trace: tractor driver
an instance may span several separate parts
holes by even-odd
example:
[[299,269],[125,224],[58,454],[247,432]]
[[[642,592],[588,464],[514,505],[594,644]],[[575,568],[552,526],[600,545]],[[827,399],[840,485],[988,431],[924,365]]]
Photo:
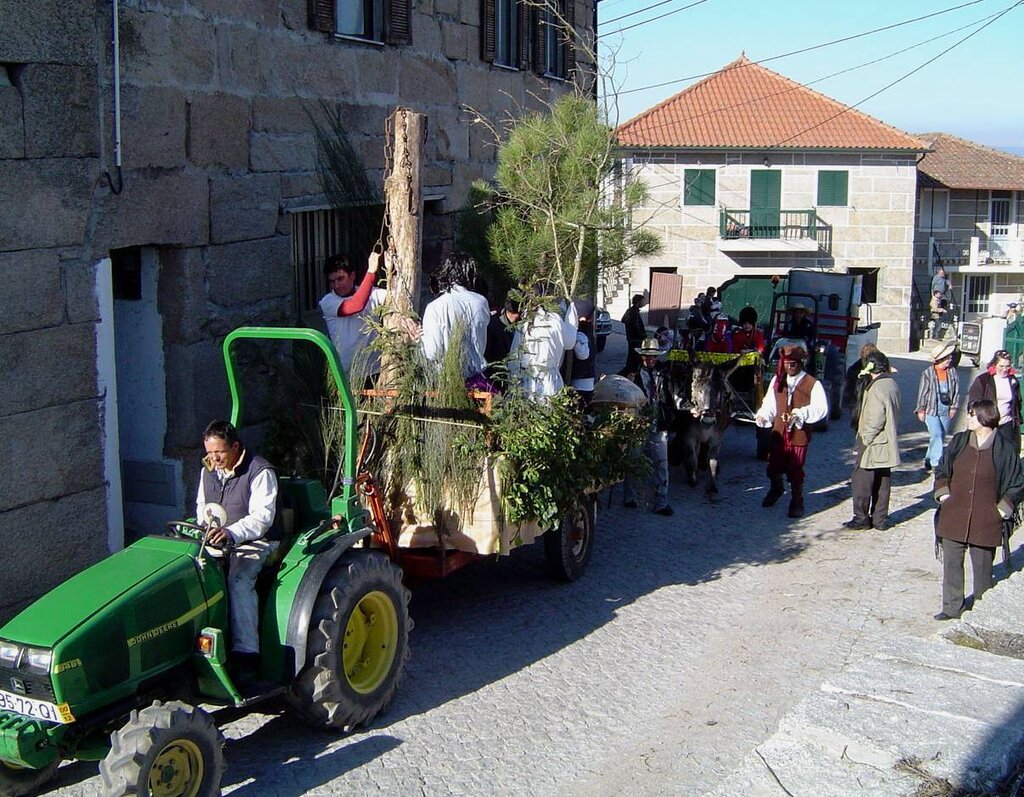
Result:
[[[234,544],[229,553],[228,586],[231,621],[231,657],[235,676],[241,688],[257,683],[259,658],[258,609],[255,582],[261,567],[278,544],[277,504],[278,486],[274,470],[266,460],[247,451],[241,444],[235,427],[227,421],[215,420],[206,427],[203,436],[205,451],[197,496],[197,519],[212,528],[208,540],[211,545],[222,547],[227,543]],[[226,518],[222,523],[213,504],[223,507]]]
[[802,301],[798,301],[789,306],[790,317],[784,328],[784,336],[792,338],[799,338],[804,340],[809,350],[813,344],[815,336],[814,324],[810,317],[810,307]]

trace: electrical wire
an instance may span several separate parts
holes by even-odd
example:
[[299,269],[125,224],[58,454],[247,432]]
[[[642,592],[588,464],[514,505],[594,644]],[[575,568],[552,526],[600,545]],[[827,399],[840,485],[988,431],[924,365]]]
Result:
[[[615,35],[627,31],[645,24],[665,18],[702,4],[709,0],[696,0],[694,2],[652,18],[647,19],[618,29],[610,34],[601,34],[604,35]],[[640,9],[642,10],[635,13],[640,13],[645,9]],[[975,2],[980,2],[983,0],[975,0]]]
[[[763,64],[854,40],[878,33],[890,30],[981,3],[986,0],[972,0],[968,2],[917,17],[830,41],[776,55],[750,62],[754,64]],[[618,92],[619,96],[703,78],[717,73],[707,72],[690,76],[625,90]],[[617,31],[610,33],[601,33],[603,38],[622,31]]]
[[923,69],[993,24],[1018,6],[1024,4],[1024,0],[1018,0],[980,27],[965,36],[928,60],[854,104],[845,108],[841,111],[776,143],[775,146],[780,146],[845,114],[872,99]]
[[[675,2],[675,0],[661,0],[658,2],[617,17],[603,21],[603,24],[610,24],[645,12],[664,5],[671,2]],[[688,8],[700,3],[692,3]],[[686,10],[681,8],[676,11]]]
[[953,35],[988,21],[994,21],[1002,12],[997,12],[964,25],[882,56],[829,74],[803,84],[797,84],[782,91],[773,92],[736,103],[712,109],[655,125],[646,125],[644,129],[648,132],[653,132],[688,121],[726,112],[737,108],[756,103],[821,83],[828,80],[893,58],[915,49]]

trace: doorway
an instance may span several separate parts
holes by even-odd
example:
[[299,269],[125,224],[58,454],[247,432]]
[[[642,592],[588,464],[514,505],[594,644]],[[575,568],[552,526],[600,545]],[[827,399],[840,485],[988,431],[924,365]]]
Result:
[[763,170],[752,170],[750,176],[750,216],[751,236],[755,238],[779,238],[781,207],[781,171],[765,169]]

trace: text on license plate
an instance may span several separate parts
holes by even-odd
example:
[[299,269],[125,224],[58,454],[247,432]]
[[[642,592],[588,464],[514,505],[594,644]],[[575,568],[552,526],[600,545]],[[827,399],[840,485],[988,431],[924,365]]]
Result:
[[0,710],[7,711],[34,718],[61,724],[73,723],[75,719],[67,703],[57,705],[24,696],[13,694],[0,690]]

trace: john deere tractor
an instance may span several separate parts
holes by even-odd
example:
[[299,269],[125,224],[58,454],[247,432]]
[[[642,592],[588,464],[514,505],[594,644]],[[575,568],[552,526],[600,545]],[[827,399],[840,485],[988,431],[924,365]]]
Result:
[[368,722],[389,704],[408,654],[408,592],[402,582],[402,571],[385,555],[369,548],[370,522],[355,493],[356,415],[347,381],[328,339],[314,330],[238,329],[224,341],[224,354],[232,400],[231,421],[237,425],[243,409],[230,347],[239,338],[305,340],[320,346],[336,381],[346,415],[345,484],[329,506],[320,482],[296,479],[279,480],[287,536],[257,582],[261,605],[261,680],[270,685],[258,695],[241,694],[226,667],[229,608],[223,557],[206,544],[207,528],[184,521],[169,524],[165,534],[145,538],[63,583],[0,628],[0,796],[32,794],[50,778],[64,759],[100,761],[103,795],[205,796],[218,794],[224,765],[222,736],[201,704],[241,707],[283,693],[290,707],[311,726],[345,730]]

